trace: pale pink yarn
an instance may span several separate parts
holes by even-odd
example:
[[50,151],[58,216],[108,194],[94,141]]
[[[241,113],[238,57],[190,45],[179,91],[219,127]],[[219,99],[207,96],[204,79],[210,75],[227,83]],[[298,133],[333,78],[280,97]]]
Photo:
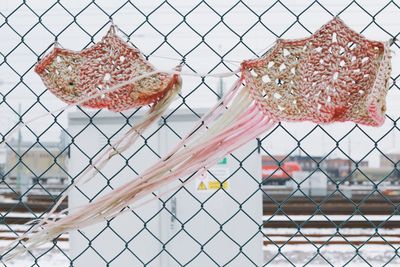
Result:
[[386,109],[385,98],[388,88],[391,69],[391,54],[388,43],[368,40],[364,37],[351,29],[339,18],[334,18],[308,38],[293,40],[280,39],[272,49],[259,59],[245,61],[242,63],[243,75],[250,89],[255,100],[266,115],[280,121],[312,121],[316,123],[328,123],[338,121],[351,121],[362,124],[377,126],[383,124]]
[[[48,89],[61,100],[69,104],[75,104],[88,97],[103,92],[112,87],[147,73],[155,72],[156,70],[144,57],[139,50],[130,45],[116,34],[115,26],[113,24],[107,34],[98,42],[92,46],[81,51],[76,51],[55,47],[51,52],[38,62],[35,69]],[[178,74],[171,75],[167,73],[159,72],[150,76],[128,84],[113,92],[108,92],[83,102],[81,106],[99,109],[104,108],[117,112],[155,103],[159,101],[181,81]]]

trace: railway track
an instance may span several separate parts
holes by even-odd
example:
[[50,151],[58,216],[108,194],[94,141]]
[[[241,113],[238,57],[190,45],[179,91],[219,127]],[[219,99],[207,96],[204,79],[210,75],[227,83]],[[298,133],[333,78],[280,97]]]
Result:
[[[398,246],[400,245],[400,241],[393,242],[381,241],[370,241],[372,240],[364,241],[334,241],[330,240],[324,241],[317,240],[303,241],[290,240],[284,241],[272,241],[264,240],[264,246],[273,245],[281,246],[284,245],[304,245],[308,244],[312,245],[344,245],[355,246],[355,247],[363,245],[387,245]],[[325,236],[320,236],[323,237]]]
[[369,228],[380,228],[391,229],[395,228],[400,229],[400,221],[373,220],[357,221],[336,220],[324,221],[317,221],[297,220],[294,218],[289,221],[264,221],[263,226],[269,228],[302,228],[300,229],[309,228]]
[[312,200],[302,197],[291,197],[287,200],[287,195],[274,195],[273,198],[264,196],[263,207],[263,211],[264,215],[273,214],[278,214],[299,215],[320,213],[328,215],[349,214],[384,215],[391,214],[400,214],[400,196],[383,197],[381,196],[373,196],[367,197],[364,195],[356,195],[349,199],[341,197],[332,197],[328,199],[320,198],[312,198]]
[[[292,198],[287,201],[284,196],[276,197],[272,200],[265,197],[263,206],[264,210],[263,225],[266,230],[272,231],[265,234],[264,243],[265,247],[288,245],[305,245],[309,244],[320,245],[350,245],[354,246],[369,245],[385,245],[400,246],[400,216],[399,209],[400,197],[391,198],[390,201],[373,196],[366,201],[361,197],[354,197],[350,200],[339,198],[333,198],[327,201],[320,199],[313,199],[315,203],[303,198]],[[14,240],[16,236],[25,232],[30,227],[26,223],[35,219],[48,210],[54,202],[53,198],[46,196],[30,196],[26,204],[16,201],[0,202],[0,240],[7,241]],[[59,242],[68,242],[68,235],[64,235],[59,238]],[[376,235],[375,228],[386,232]],[[66,200],[59,209],[67,208]],[[324,230],[330,230],[330,233],[325,233]],[[285,232],[278,232],[285,228]],[[367,233],[358,233],[361,232],[370,231]],[[346,233],[342,233],[344,229]]]

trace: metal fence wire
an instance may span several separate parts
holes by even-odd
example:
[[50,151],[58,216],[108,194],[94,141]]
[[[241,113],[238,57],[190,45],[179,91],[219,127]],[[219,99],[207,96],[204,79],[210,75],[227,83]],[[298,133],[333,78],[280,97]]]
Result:
[[[394,67],[390,83],[386,123],[379,129],[348,123],[329,125],[282,123],[266,134],[244,155],[232,154],[230,158],[238,166],[231,173],[239,173],[255,188],[240,200],[222,187],[204,198],[197,197],[186,185],[167,198],[159,200],[159,208],[145,215],[133,211],[131,215],[140,227],[130,232],[130,238],[113,228],[115,220],[110,220],[95,232],[79,231],[76,237],[83,246],[73,248],[68,246],[69,235],[62,235],[47,247],[10,262],[4,262],[4,266],[172,266],[365,266],[395,266],[399,265],[400,225],[399,218],[399,169],[400,150],[397,146],[399,111],[396,103],[399,98],[399,62],[400,1],[322,1],[199,1],[102,1],[25,0],[21,1],[2,1],[0,8],[0,170],[1,177],[0,222],[0,243],[2,247],[29,228],[26,222],[44,215],[62,192],[82,170],[76,168],[72,171],[66,167],[72,148],[84,158],[83,169],[113,140],[128,129],[136,112],[117,114],[120,124],[110,133],[105,133],[96,120],[106,112],[76,108],[74,113],[86,119],[79,131],[70,132],[67,111],[54,114],[25,127],[6,141],[19,122],[64,105],[48,92],[33,70],[37,61],[51,49],[56,40],[64,47],[78,51],[97,42],[108,29],[110,18],[119,27],[120,35],[140,49],[153,64],[161,68],[171,68],[184,59],[188,70],[195,72],[219,72],[236,69],[241,60],[261,56],[277,38],[297,38],[309,35],[335,15],[339,15],[348,25],[372,39],[385,40],[396,38],[392,45]],[[184,77],[184,88],[172,107],[157,126],[147,131],[129,153],[122,156],[124,164],[96,177],[96,183],[101,184],[101,189],[94,192],[81,191],[77,193],[85,201],[90,201],[116,187],[116,175],[135,176],[141,172],[140,162],[154,160],[162,156],[152,141],[162,130],[174,133],[176,142],[182,135],[170,120],[179,110],[186,110],[198,117],[198,108],[214,103],[231,80],[225,79]],[[236,208],[225,218],[216,217],[208,203],[218,194],[228,195]],[[151,226],[160,214],[167,214],[176,224],[175,235],[161,239]],[[240,238],[225,230],[240,216],[255,224],[257,231]],[[263,166],[275,166],[262,180],[246,167],[252,154],[262,153]],[[91,128],[101,136],[103,146],[97,150],[82,148],[78,140]],[[173,197],[182,194],[197,207],[190,216],[182,217],[175,210]],[[193,234],[188,226],[201,215],[213,223],[194,227],[215,228],[212,234],[201,238]],[[254,218],[246,211],[248,201],[255,195],[262,195],[264,219]],[[309,182],[316,174],[326,176],[328,187],[324,194],[313,194]],[[229,239],[235,251],[223,250],[224,257],[215,254],[207,248],[222,238]],[[143,235],[160,249],[151,257],[143,257],[146,248],[134,243]],[[262,235],[262,262],[256,261],[246,248]],[[189,253],[181,246],[184,256],[176,254],[169,246],[183,238],[194,244]],[[107,235],[109,249],[116,248],[117,253],[111,254],[95,245],[101,235]],[[307,174],[302,181],[293,177],[289,164],[299,165]],[[80,260],[90,253],[93,261],[80,265]],[[169,265],[159,265],[161,257],[168,258]],[[205,257],[207,264],[198,265]]]

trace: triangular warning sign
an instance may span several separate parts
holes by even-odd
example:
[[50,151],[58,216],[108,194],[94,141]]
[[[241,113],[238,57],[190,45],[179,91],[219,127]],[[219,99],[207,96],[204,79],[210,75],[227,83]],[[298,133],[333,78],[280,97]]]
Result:
[[197,190],[207,190],[206,184],[202,181],[201,181],[198,186]]

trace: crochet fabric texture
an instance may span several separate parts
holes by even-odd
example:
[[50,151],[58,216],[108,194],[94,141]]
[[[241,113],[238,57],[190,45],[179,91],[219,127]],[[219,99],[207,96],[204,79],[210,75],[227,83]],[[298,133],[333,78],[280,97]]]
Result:
[[246,82],[261,110],[268,116],[278,121],[303,121],[307,120],[319,123],[327,123],[337,121],[351,121],[362,124],[378,126],[384,122],[386,107],[385,102],[391,70],[391,54],[388,43],[368,40],[364,37],[351,29],[339,18],[334,18],[308,38],[293,40],[278,40],[275,46],[271,49],[260,59],[244,61],[242,64],[243,74]]
[[[139,50],[133,47],[116,35],[114,26],[111,27],[106,36],[103,37],[101,41],[88,48],[78,52],[73,51],[56,47],[50,54],[46,56],[36,65],[35,70],[40,76],[48,89],[59,98],[63,101],[69,104],[76,104],[87,97],[98,93],[119,84],[130,80],[140,75],[144,75],[155,71],[155,68],[144,58]],[[159,72],[122,87],[115,91],[107,93],[84,102],[81,106],[93,108],[105,108],[117,112],[157,102],[178,82],[177,76]]]

